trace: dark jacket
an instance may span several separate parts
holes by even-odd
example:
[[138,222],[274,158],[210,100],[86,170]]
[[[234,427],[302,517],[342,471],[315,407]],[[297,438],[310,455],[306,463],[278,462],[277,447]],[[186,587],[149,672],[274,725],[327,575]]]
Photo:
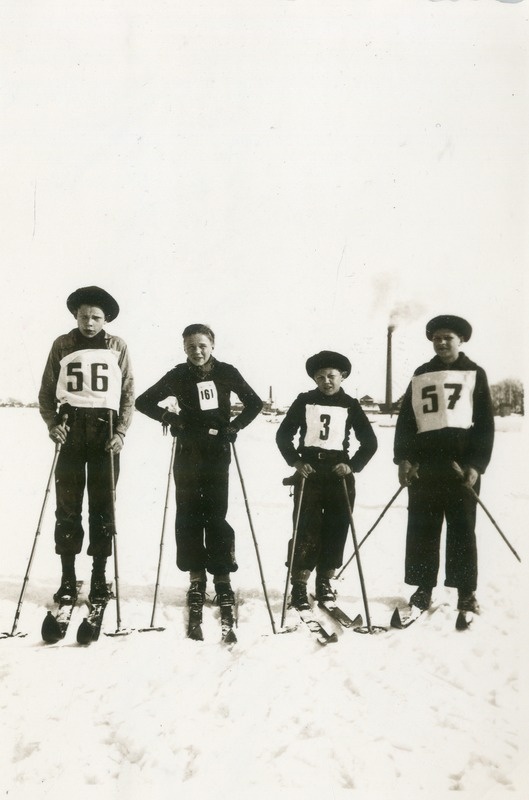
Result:
[[[169,397],[175,397],[179,408],[179,419],[183,431],[190,433],[210,428],[220,430],[230,425],[240,430],[247,426],[261,411],[263,402],[233,366],[210,357],[210,371],[205,373],[188,362],[177,365],[136,399],[136,408],[153,419],[162,422],[165,409],[158,404]],[[216,408],[201,408],[200,392],[202,384],[213,383],[217,393]],[[244,407],[240,414],[231,420],[231,392],[237,395]]]
[[[485,371],[460,352],[458,358],[453,364],[445,365],[437,355],[417,369],[406,391],[396,425],[394,445],[394,462],[398,464],[404,460],[436,468],[449,465],[455,460],[460,466],[471,466],[483,474],[491,458],[494,438],[494,420],[491,396]],[[463,381],[470,380],[471,389],[467,402],[472,403],[467,427],[452,427],[448,425],[435,430],[419,431],[418,421],[413,405],[413,394],[414,379],[419,376],[442,371],[464,373],[460,381],[446,382],[445,387],[448,408],[458,403],[458,393]],[[422,386],[423,405],[418,406],[427,412],[436,410],[436,393],[439,389],[433,380],[432,387]]]
[[[307,406],[319,406],[340,407],[347,410],[340,447],[344,457],[342,463],[348,464],[353,472],[360,472],[377,450],[377,440],[371,424],[357,400],[347,395],[341,387],[336,394],[328,396],[316,389],[300,394],[290,407],[276,434],[276,442],[286,462],[291,466],[301,459],[310,458],[311,452],[318,449],[313,447],[306,447],[307,423]],[[360,445],[353,456],[349,458],[350,433],[352,429]],[[296,448],[293,443],[294,437],[299,431],[299,441]]]

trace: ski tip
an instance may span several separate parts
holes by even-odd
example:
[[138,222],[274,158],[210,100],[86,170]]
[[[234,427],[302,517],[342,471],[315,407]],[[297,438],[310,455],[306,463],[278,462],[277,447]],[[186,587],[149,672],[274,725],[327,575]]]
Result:
[[63,638],[63,634],[59,624],[51,611],[48,611],[41,628],[41,635],[44,642],[48,644],[55,644]]
[[89,645],[93,641],[94,635],[94,630],[86,618],[85,618],[78,628],[77,635],[77,643],[81,645]]
[[330,633],[325,632],[327,631],[321,631],[315,638],[319,645],[325,646],[331,643],[335,643],[339,641],[338,636],[336,632]]
[[398,608],[395,608],[391,618],[391,627],[401,629],[403,626],[402,621],[399,610]]

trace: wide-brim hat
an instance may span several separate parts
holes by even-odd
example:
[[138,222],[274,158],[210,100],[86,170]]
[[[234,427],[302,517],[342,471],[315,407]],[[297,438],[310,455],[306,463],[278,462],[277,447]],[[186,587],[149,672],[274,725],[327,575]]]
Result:
[[317,371],[325,368],[329,369],[334,368],[343,373],[346,373],[346,378],[350,373],[352,368],[351,363],[347,357],[339,353],[332,351],[324,350],[308,358],[306,362],[306,371],[312,379]]
[[445,329],[451,330],[466,341],[470,339],[472,332],[472,327],[468,321],[458,316],[450,315],[440,315],[429,321],[426,326],[426,336],[431,341],[436,330]]
[[78,309],[82,305],[86,305],[95,306],[102,309],[108,322],[113,321],[118,315],[120,310],[117,301],[107,292],[103,289],[97,286],[80,287],[72,293],[67,299],[66,304],[71,313],[75,315]]

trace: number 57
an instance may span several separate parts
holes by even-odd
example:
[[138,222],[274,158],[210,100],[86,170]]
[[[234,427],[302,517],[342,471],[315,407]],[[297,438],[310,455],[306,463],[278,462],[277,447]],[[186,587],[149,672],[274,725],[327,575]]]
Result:
[[[422,409],[424,413],[436,413],[439,409],[439,401],[438,388],[436,385],[424,386],[421,395],[422,399],[428,401],[429,405],[423,405]],[[462,384],[446,383],[441,387],[448,390],[453,390],[452,393],[447,396],[447,409],[452,410],[461,396]]]

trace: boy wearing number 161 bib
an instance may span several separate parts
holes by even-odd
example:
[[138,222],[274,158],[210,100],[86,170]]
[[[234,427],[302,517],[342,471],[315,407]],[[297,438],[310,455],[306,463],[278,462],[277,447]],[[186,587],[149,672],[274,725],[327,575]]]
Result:
[[[178,569],[190,572],[190,585],[187,597],[188,606],[200,605],[204,602],[207,572],[213,576],[219,606],[232,605],[234,598],[229,574],[239,569],[235,559],[235,534],[226,519],[228,504],[229,470],[231,455],[230,444],[234,442],[239,431],[248,425],[262,410],[262,401],[232,365],[218,361],[212,355],[215,343],[213,331],[204,324],[194,324],[185,328],[182,335],[187,361],[176,366],[136,399],[136,408],[153,419],[170,426],[171,432],[178,439],[174,468],[177,508],[175,525]],[[239,415],[231,419],[231,392],[237,395],[244,407]],[[158,404],[170,397],[177,398],[178,413],[165,409]]]
[[[300,610],[309,608],[307,593],[307,581],[312,571],[316,568],[316,598],[322,601],[336,599],[329,580],[343,563],[343,553],[350,521],[348,505],[344,489],[344,478],[352,508],[356,491],[353,473],[362,470],[377,450],[377,441],[371,425],[358,401],[345,393],[340,384],[351,372],[351,362],[344,355],[331,351],[323,351],[307,359],[306,370],[318,387],[299,395],[293,402],[279,428],[276,437],[277,444],[287,463],[296,468],[295,489],[295,508],[297,508],[301,492],[301,479],[305,477],[291,576],[292,588],[291,605]],[[348,451],[352,431],[360,444],[351,458]],[[292,442],[299,433],[297,446]]]
[[[117,317],[120,308],[112,296],[97,286],[79,288],[67,298],[67,307],[76,319],[78,327],[54,340],[43,374],[39,396],[40,413],[48,427],[50,438],[61,447],[55,472],[56,501],[55,551],[61,556],[62,568],[61,585],[55,596],[56,600],[74,599],[76,594],[75,556],[81,551],[84,534],[82,523],[82,509],[85,484],[88,492],[89,534],[88,554],[94,558],[89,599],[93,601],[108,597],[105,573],[106,560],[111,553],[114,528],[112,471],[109,457],[113,457],[115,481],[119,472],[119,453],[134,410],[133,377],[126,344],[122,339],[106,332],[103,326]],[[112,418],[112,436],[110,432],[110,414]]]
[[[476,502],[468,487],[479,493],[480,475],[484,473],[491,457],[494,435],[493,409],[486,373],[460,350],[460,345],[470,339],[472,328],[466,320],[452,315],[441,315],[429,321],[426,327],[426,336],[433,344],[436,356],[417,369],[405,394],[396,425],[394,448],[394,462],[399,465],[399,483],[408,486],[409,500],[405,568],[405,582],[418,587],[410,599],[410,604],[424,610],[430,606],[432,590],[437,582],[441,528],[446,517],[446,535],[445,586],[458,588],[458,610],[477,613],[479,609],[475,595],[477,583],[477,552],[475,530]],[[463,479],[454,467],[454,463],[463,469]]]

